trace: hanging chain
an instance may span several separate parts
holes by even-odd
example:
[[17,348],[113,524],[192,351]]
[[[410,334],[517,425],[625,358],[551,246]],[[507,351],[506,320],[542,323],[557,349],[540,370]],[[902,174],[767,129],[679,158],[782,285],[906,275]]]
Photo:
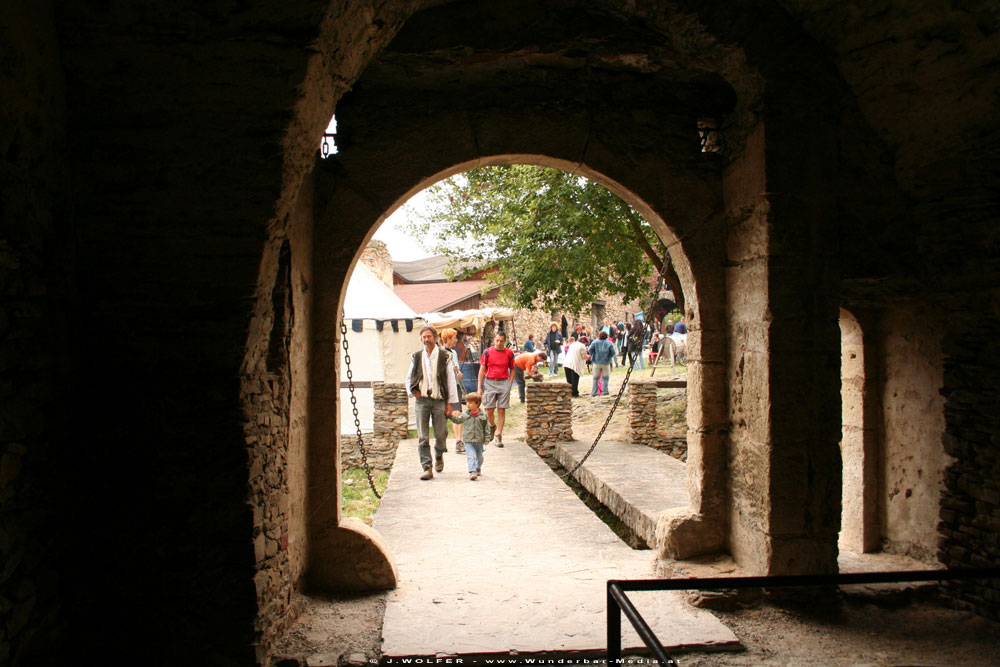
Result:
[[359,448],[365,473],[373,493],[379,500],[382,496],[376,488],[367,458],[360,422],[353,378],[347,333],[346,320],[342,311],[340,330],[342,337],[341,339],[344,355],[349,391]]
[[642,344],[645,339],[646,331],[649,326],[649,320],[663,284],[663,277],[666,267],[666,260],[660,271],[657,283],[650,306],[644,313],[642,328],[639,338],[639,346],[637,356],[629,354],[630,360],[625,376],[606,419],[590,448],[578,463],[570,470],[559,477],[563,478],[573,476],[579,470],[595,449],[609,425],[614,415],[623,394],[628,384],[638,356],[642,354]]

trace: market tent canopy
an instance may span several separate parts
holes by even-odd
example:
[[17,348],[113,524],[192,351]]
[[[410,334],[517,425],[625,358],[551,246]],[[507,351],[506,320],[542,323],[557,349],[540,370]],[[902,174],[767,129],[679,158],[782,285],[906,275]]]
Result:
[[477,332],[481,331],[487,322],[494,321],[508,321],[514,319],[515,313],[513,309],[491,307],[475,310],[459,310],[440,313],[426,313],[420,316],[431,326],[439,331],[447,328],[464,329],[468,327],[474,327]]
[[345,319],[350,320],[370,319],[377,320],[411,320],[418,319],[418,315],[387,286],[378,279],[367,266],[359,262],[355,268],[348,285],[344,307]]

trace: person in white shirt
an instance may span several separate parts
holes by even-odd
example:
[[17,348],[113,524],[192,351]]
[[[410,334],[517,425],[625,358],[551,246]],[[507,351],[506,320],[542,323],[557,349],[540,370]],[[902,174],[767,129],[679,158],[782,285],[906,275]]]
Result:
[[[406,381],[410,395],[414,397],[418,436],[418,453],[423,472],[420,478],[425,481],[433,478],[434,470],[442,473],[444,465],[444,454],[446,450],[447,424],[446,412],[449,405],[457,407],[459,403],[456,380],[451,358],[447,351],[437,345],[436,331],[431,327],[425,327],[419,331],[423,348],[413,353]],[[429,428],[433,424],[435,439],[435,457],[433,470],[429,442]]]
[[571,336],[569,346],[567,350],[563,366],[566,377],[571,387],[573,397],[579,397],[579,386],[580,376],[585,372],[586,366],[586,362],[590,357],[584,344],[578,341],[576,336]]

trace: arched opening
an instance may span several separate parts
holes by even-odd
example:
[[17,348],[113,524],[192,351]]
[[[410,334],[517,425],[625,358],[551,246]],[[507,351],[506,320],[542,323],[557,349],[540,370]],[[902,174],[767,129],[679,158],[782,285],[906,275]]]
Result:
[[[453,173],[488,164],[533,164],[584,175],[599,182],[642,211],[667,244],[685,289],[691,340],[702,335],[700,275],[686,252],[686,244],[666,222],[671,212],[668,205],[643,201],[635,192],[589,166],[545,155],[520,153],[485,157],[446,166],[418,184],[400,183],[392,173],[385,173],[382,186],[389,192],[403,192],[383,209],[338,206],[338,199],[347,197],[349,188],[335,178],[315,184],[315,199],[330,196],[324,211],[315,216],[314,247],[320,250],[314,255],[312,288],[315,309],[312,314],[315,348],[321,346],[336,348],[337,324],[349,274],[368,241],[387,215],[405,201],[405,195]],[[330,373],[335,359],[324,356],[325,368],[313,362],[309,436],[310,490],[329,485],[339,490],[339,435],[346,431],[330,414],[333,404],[328,397],[338,388],[343,369]],[[696,470],[688,475],[687,493],[690,499],[682,514],[703,517],[702,508],[713,507],[711,496],[707,502],[704,495],[719,494],[719,486],[701,485],[702,480],[714,478],[714,468],[725,464],[718,458],[705,457],[703,443],[722,436],[704,429],[700,420],[714,408],[705,404],[707,395],[717,395],[722,390],[705,382],[699,344],[692,344],[688,356],[689,430],[697,435],[691,439],[688,466]],[[339,508],[310,502],[308,579],[314,588],[343,587],[344,560],[357,557],[343,552],[346,523],[338,516]],[[352,257],[332,261],[320,254],[345,229],[364,229],[366,233],[358,236]],[[696,553],[723,543],[721,530],[694,543],[687,535],[675,540],[677,547]],[[337,158],[342,165],[371,158],[363,146],[343,147]],[[413,463],[411,468],[402,468],[399,473],[415,479],[419,471]],[[649,557],[636,554],[648,569]],[[400,456],[408,455],[407,462],[415,458],[414,452],[403,452]],[[378,201],[383,197],[368,191],[367,196]],[[389,531],[395,542],[402,533]],[[424,493],[433,494],[430,486],[420,488]],[[704,243],[717,251],[719,243]],[[708,518],[721,525],[721,516]],[[387,552],[393,549],[391,543],[383,546]],[[325,382],[328,390],[315,386]],[[325,498],[325,488],[316,498]],[[449,458],[447,466],[457,465]]]
[[[475,166],[518,163],[553,167],[567,172],[583,174],[607,187],[643,213],[664,240],[683,283],[687,300],[687,311],[692,340],[701,336],[700,307],[700,296],[695,273],[681,243],[664,220],[670,213],[660,214],[649,204],[639,199],[637,195],[611,179],[581,164],[541,155],[521,155],[496,156],[450,166],[443,169],[433,176],[414,186],[403,188],[406,195],[398,197],[383,213],[372,209],[363,212],[369,216],[363,222],[359,220],[357,226],[367,229],[365,236],[358,239],[358,245],[347,267],[329,262],[320,263],[319,257],[314,265],[316,290],[324,290],[324,285],[330,284],[335,293],[336,302],[331,294],[317,294],[320,303],[330,303],[324,310],[336,322],[346,286],[346,280],[359,258],[361,249],[386,217],[406,200],[407,195],[447,176]],[[692,350],[688,355],[689,373],[689,400],[691,405],[689,430],[697,434],[702,432],[698,418],[706,413],[702,405],[707,391],[701,370],[700,346],[696,343],[690,346]],[[338,233],[338,227],[331,226],[331,218],[319,215],[316,227],[317,246],[323,247],[323,236]],[[697,469],[691,476],[697,480],[703,479],[705,474],[696,436],[689,458],[689,464]],[[327,470],[339,449],[326,448],[329,459],[316,467]],[[702,498],[696,494],[701,488],[696,484],[689,486],[694,493],[692,507],[704,504]],[[314,323],[336,337],[337,332],[331,329],[332,322],[318,322]],[[327,417],[322,417],[328,428],[332,427],[331,435],[341,433],[343,429],[329,422]],[[351,160],[351,149],[344,149],[339,156],[343,160]],[[315,419],[311,419],[314,428],[319,424]],[[339,189],[333,186],[335,199]],[[320,188],[332,185],[317,186],[317,197]],[[312,316],[318,317],[318,309]]]
[[878,480],[877,431],[870,422],[872,394],[873,390],[868,381],[863,330],[857,319],[848,310],[840,309],[841,349],[841,393],[842,431],[841,450],[843,469],[841,523],[839,543],[840,549],[863,554],[880,548],[880,534],[878,520]]
[[[633,204],[682,259],[676,261],[688,300],[688,507],[660,513],[655,529],[658,556],[665,559],[726,552],[751,573],[821,572],[836,569],[837,516],[829,506],[841,483],[808,471],[839,468],[836,374],[830,363],[837,354],[835,280],[836,259],[810,240],[829,233],[831,204],[828,187],[832,132],[810,123],[800,103],[817,112],[822,96],[771,85],[767,134],[756,108],[763,90],[760,72],[750,72],[740,57],[716,59],[720,53],[649,71],[642,63],[605,63],[592,71],[578,52],[534,62],[500,53],[471,68],[435,42],[423,50],[438,11],[421,12],[337,103],[338,154],[307,169],[289,221],[293,248],[299,248],[296,284],[309,311],[295,321],[303,335],[292,347],[300,383],[293,385],[293,431],[289,450],[292,570],[297,580],[321,588],[350,588],[359,578],[355,534],[345,530],[335,498],[339,489],[336,409],[339,377],[329,373],[339,353],[336,327],[345,281],[376,226],[403,201],[436,180],[474,166],[527,161],[549,165],[597,180]],[[703,150],[704,119],[728,117],[725,123],[729,155]],[[636,37],[662,43],[664,26]],[[808,164],[809,170],[779,167]],[[799,126],[821,129],[799,134]],[[739,100],[730,83],[739,81]]]
[[[835,291],[836,258],[814,241],[830,232],[829,154],[833,133],[801,112],[800,102],[819,114],[818,98],[792,87],[770,86],[767,134],[758,112],[748,110],[761,100],[761,73],[747,73],[740,58],[663,72],[641,72],[643,85],[635,85],[635,73],[599,68],[593,81],[574,75],[577,55],[538,62],[517,60],[516,74],[495,89],[482,84],[506,56],[483,60],[484,71],[472,71],[458,60],[420,76],[398,76],[414,64],[424,74],[420,43],[431,33],[435,10],[413,19],[391,48],[337,104],[339,154],[327,164],[317,163],[298,193],[290,228],[305,256],[301,271],[311,307],[301,349],[308,359],[300,394],[302,430],[293,437],[302,469],[294,494],[304,509],[296,517],[301,573],[332,557],[354,562],[338,545],[339,513],[324,496],[339,485],[335,471],[337,378],[326,371],[335,365],[336,322],[346,278],[377,224],[400,203],[438,178],[484,164],[535,161],[594,178],[631,202],[685,260],[677,262],[688,295],[689,344],[688,475],[689,507],[661,514],[657,526],[657,553],[672,558],[727,551],[751,572],[818,572],[835,570],[837,522],[829,503],[841,486],[809,471],[830,469],[837,452],[836,375],[829,364],[837,352]],[[724,70],[740,83],[739,113],[728,126],[731,160],[702,150],[699,120],[725,117],[735,103],[732,87],[717,73]],[[576,93],[554,100],[549,92],[559,81]]]
[[[839,459],[836,373],[827,372],[839,348],[833,292],[836,258],[811,241],[830,232],[826,155],[833,143],[829,134],[810,132],[808,145],[790,139],[804,119],[795,109],[799,93],[789,88],[769,108],[771,123],[766,134],[759,116],[742,107],[730,128],[731,160],[703,151],[699,120],[725,116],[737,102],[732,87],[720,76],[695,67],[679,86],[666,74],[660,96],[650,97],[631,84],[633,75],[601,70],[596,80],[616,91],[614,97],[596,95],[568,70],[545,71],[546,86],[531,85],[535,65],[518,60],[513,84],[490,91],[477,76],[458,85],[444,71],[462,71],[462,63],[448,60],[441,70],[427,69],[426,76],[399,76],[430,33],[418,28],[436,12],[421,14],[337,106],[339,154],[316,167],[300,197],[311,242],[309,285],[314,300],[308,446],[310,489],[329,488],[317,475],[336,458],[330,450],[339,428],[326,413],[333,398],[331,379],[315,375],[334,363],[319,347],[336,340],[335,322],[344,281],[375,226],[406,199],[436,180],[478,165],[537,161],[597,180],[630,202],[684,260],[676,262],[688,296],[689,341],[688,478],[690,506],[658,517],[658,555],[673,558],[728,551],[752,572],[824,572],[836,568],[837,516],[822,504],[839,495],[840,478],[828,490],[825,477],[807,475],[806,468],[824,468]],[[760,92],[760,79],[747,73],[740,105],[750,104]],[[551,100],[548,85],[565,77],[577,95]],[[787,168],[801,158],[816,168],[807,170]],[[821,330],[821,345],[802,344]],[[771,198],[775,189],[796,196]],[[413,57],[418,70],[427,63],[418,55]],[[504,58],[484,64],[487,73]],[[725,67],[744,67],[732,60]]]
[[[413,305],[418,313],[499,307],[504,309],[498,326],[505,329],[510,347],[519,353],[527,335],[537,335],[537,352],[545,347],[551,321],[567,346],[576,324],[596,347],[605,318],[611,341],[621,344],[634,319],[649,319],[645,352],[638,355],[632,380],[650,379],[651,370],[642,362],[653,344],[653,331],[662,325],[651,294],[667,253],[648,226],[616,196],[593,181],[559,170],[526,165],[481,168],[467,174],[477,180],[474,187],[463,177],[440,183],[436,197],[436,225],[409,232],[408,245],[437,244],[446,255],[429,259],[428,263],[400,264],[395,294]],[[618,394],[625,376],[624,348],[611,348],[615,352],[605,361],[613,380],[604,377],[599,385],[602,395]],[[603,440],[631,442],[628,392]],[[476,352],[473,361],[492,343],[493,323],[466,319]],[[559,362],[565,345],[548,351],[552,378],[563,382],[565,369]],[[369,244],[347,287],[350,299],[359,271],[366,274],[375,249]],[[594,417],[573,423],[574,440],[593,439],[597,428],[587,429]],[[446,257],[465,269],[466,275],[449,280],[440,266]],[[590,378],[590,360],[578,391],[585,396],[598,391],[597,378]],[[664,280],[659,292],[681,300],[682,291],[674,275],[666,280],[676,286],[676,295]],[[648,514],[644,526],[656,525],[656,511],[687,504],[673,500]],[[432,317],[426,321],[440,331],[450,326],[448,318]],[[659,448],[665,444],[643,433],[642,444]],[[418,346],[414,332],[407,337],[407,354]],[[678,448],[683,452],[686,435],[683,416]],[[670,369],[660,368],[658,378],[666,379]],[[465,234],[470,227],[478,230],[474,240]],[[350,406],[342,406],[341,415],[350,418]],[[519,389],[520,403],[525,403],[524,386]],[[525,415],[515,410],[520,428]],[[471,379],[471,392],[476,388],[476,376]],[[500,290],[511,290],[506,300]],[[350,422],[342,432],[354,430]],[[450,305],[461,295],[460,305]]]
[[[876,416],[885,438],[884,535],[898,547],[920,546],[955,567],[997,562],[997,321],[989,300],[996,288],[995,161],[996,22],[988,3],[937,3],[916,14],[899,1],[866,13],[857,2],[581,2],[392,0],[376,3],[308,1],[263,8],[243,3],[152,5],[140,12],[112,3],[14,3],[2,13],[11,34],[2,70],[14,97],[3,131],[4,310],[6,442],[2,467],[6,560],[13,569],[1,595],[13,602],[3,641],[14,661],[46,653],[59,642],[101,653],[108,617],[92,611],[95,598],[128,616],[122,635],[164,639],[161,661],[246,663],[254,641],[265,663],[270,629],[293,613],[290,601],[308,553],[306,524],[324,487],[310,477],[310,402],[327,399],[308,374],[335,339],[312,336],[311,215],[333,196],[313,197],[315,141],[333,110],[375,90],[387,109],[362,141],[445,111],[451,129],[474,127],[461,151],[434,137],[416,151],[385,145],[369,171],[350,169],[337,211],[371,207],[377,216],[403,193],[367,188],[369,176],[397,168],[409,174],[406,186],[477,155],[546,154],[591,165],[660,206],[658,150],[684,156],[684,121],[717,118],[727,157],[723,175],[729,250],[696,271],[726,288],[702,284],[701,332],[722,331],[701,349],[705,373],[723,377],[702,424],[723,436],[697,434],[729,470],[691,483],[731,490],[725,520],[740,527],[724,545],[756,571],[830,571],[825,546],[836,545],[839,511],[838,305],[863,304],[880,314],[874,329],[854,310],[875,350],[877,392],[886,407]],[[349,265],[364,233],[346,223],[325,257]],[[489,109],[504,100],[524,142],[492,131]],[[997,611],[996,585],[972,587],[961,599],[987,614]],[[710,101],[723,79],[736,91],[735,114]],[[440,165],[418,164],[436,145],[453,153]],[[624,145],[607,128],[642,127]],[[548,105],[559,122],[535,123],[538,105]],[[571,134],[579,139],[571,150],[548,149]],[[446,129],[423,121],[407,125],[417,133]],[[724,302],[727,317],[711,319],[707,309]],[[663,124],[677,128],[674,140],[656,133]],[[121,546],[73,551],[78,543]],[[71,137],[74,150],[53,151]]]
[[945,334],[923,305],[911,302],[903,302],[876,312],[863,308],[851,311],[841,308],[841,387],[843,480],[840,549],[851,553],[885,552],[909,557],[926,564],[935,564],[935,530],[941,508],[944,473],[948,460],[942,442],[941,354],[938,339]]

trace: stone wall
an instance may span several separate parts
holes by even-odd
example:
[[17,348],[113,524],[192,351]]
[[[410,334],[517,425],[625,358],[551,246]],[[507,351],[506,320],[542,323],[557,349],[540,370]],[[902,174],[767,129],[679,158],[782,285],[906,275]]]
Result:
[[[107,651],[107,627],[115,627],[115,651],[126,654],[159,646],[150,662],[162,664],[264,664],[273,638],[294,612],[287,595],[300,581],[301,567],[290,557],[293,545],[305,545],[307,536],[290,525],[292,512],[305,513],[304,502],[289,503],[290,392],[287,326],[289,216],[305,174],[313,169],[318,140],[339,98],[371,54],[387,41],[402,18],[378,17],[371,7],[293,0],[277,8],[218,9],[184,1],[174,4],[150,3],[139,14],[115,5],[103,8],[98,19],[86,5],[14,3],[15,11],[55,21],[57,42],[47,45],[21,29],[0,25],[4,35],[23,35],[45,51],[26,66],[29,73],[50,58],[55,64],[38,99],[57,99],[64,83],[69,112],[63,123],[36,111],[17,142],[25,148],[3,152],[29,170],[40,132],[61,131],[70,141],[44,150],[65,163],[66,174],[47,200],[64,208],[65,234],[77,260],[48,259],[53,276],[66,269],[73,276],[71,301],[59,309],[72,318],[68,383],[44,371],[75,398],[61,406],[66,418],[89,427],[64,435],[39,480],[54,477],[69,502],[48,503],[64,516],[45,531],[65,542],[65,548],[45,550],[64,557],[61,604],[41,604],[41,596],[22,609],[64,618],[66,646],[73,656]],[[343,45],[327,58],[315,49],[335,42]],[[182,46],[172,40],[193,30],[200,36]],[[5,195],[3,219],[20,214]],[[0,68],[22,67],[5,53]],[[251,87],[234,72],[255,72]],[[80,544],[115,545],[113,549],[79,549]],[[27,90],[15,81],[4,90]]]
[[651,446],[658,440],[657,429],[656,402],[657,386],[655,380],[640,380],[629,381],[629,424],[628,435],[630,443],[647,446]]
[[944,328],[925,308],[900,306],[886,313],[881,322],[881,342],[884,368],[882,381],[883,431],[884,447],[881,487],[883,512],[882,535],[886,549],[928,561],[935,561],[939,537],[936,533],[946,468],[951,461],[942,442],[945,426],[942,395],[943,371],[939,341],[945,334]]
[[653,445],[654,448],[674,458],[686,463],[688,451],[687,437],[683,435],[674,436],[666,435],[658,438]]
[[292,596],[295,584],[289,564],[289,511],[287,455],[288,432],[287,413],[289,403],[287,369],[283,367],[276,376],[263,382],[249,379],[244,383],[244,398],[256,411],[255,423],[248,426],[246,439],[248,456],[250,462],[249,499],[253,513],[253,538],[255,569],[254,582],[259,612],[255,625],[262,645],[268,645],[284,630],[286,623],[292,619]]
[[[946,326],[942,343],[944,413],[946,424],[942,440],[945,453],[952,459],[945,470],[940,510],[938,558],[948,568],[996,566],[1000,561],[1000,450],[997,435],[1000,431],[1000,324],[995,316],[988,325],[971,314],[983,306],[984,294],[970,291],[959,294],[951,293],[942,305],[946,314],[938,320]],[[995,619],[1000,619],[1000,581],[993,579],[967,584],[955,583],[946,587],[947,594],[959,605]],[[990,251],[980,247],[963,252],[961,260],[976,263],[984,262],[982,253]],[[990,303],[997,304],[996,289]]]
[[[948,307],[966,313],[942,319],[949,325],[942,345],[945,356],[942,393],[945,398],[946,429],[943,438],[944,451],[952,460],[945,470],[940,509],[938,560],[949,568],[996,566],[1000,560],[1000,459],[997,436],[1000,431],[1000,368],[1000,324],[994,319],[990,328],[967,314],[982,304],[982,294],[969,293],[949,301]],[[994,579],[946,586],[947,594],[960,605],[995,619],[1000,619],[1000,581]]]
[[360,260],[363,263],[374,273],[376,277],[386,285],[389,289],[393,289],[393,261],[385,242],[373,238],[362,252]]
[[567,382],[545,382],[543,383],[529,383],[526,387],[526,422],[525,431],[527,443],[542,454],[553,446],[549,443],[573,441],[572,426],[571,387]]
[[[52,664],[60,647],[67,643],[68,617],[81,609],[73,604],[83,585],[73,572],[102,580],[99,569],[115,561],[104,549],[79,548],[95,523],[104,523],[105,516],[82,509],[92,504],[83,488],[93,480],[73,477],[90,456],[87,434],[80,434],[73,408],[79,401],[72,388],[71,329],[77,285],[74,276],[77,240],[72,220],[65,147],[67,142],[65,84],[50,2],[1,3],[0,11],[0,84],[3,100],[0,109],[0,385],[0,570],[0,664]],[[80,568],[66,568],[68,553],[79,559]]]
[[[408,399],[404,384],[374,382],[374,432],[361,434],[368,464],[373,469],[391,471],[399,441],[407,437],[408,413]],[[358,447],[357,432],[349,432],[341,434],[341,468],[363,465],[361,453]]]
[[[514,326],[518,347],[522,350],[528,334],[535,334],[537,347],[541,351],[545,335],[547,334],[553,321],[561,325],[563,315],[567,320],[570,334],[578,323],[594,329],[593,317],[589,309],[579,313],[571,313],[560,311],[554,313],[541,309],[540,303],[536,309],[515,309]],[[626,315],[641,311],[648,307],[651,298],[626,303],[620,295],[612,295],[600,294],[594,301],[604,301],[607,305],[597,308],[614,322],[625,321]],[[498,299],[484,300],[480,301],[483,307],[505,307]],[[597,327],[601,326],[602,322],[598,320]]]
[[687,461],[687,435],[674,435],[660,432],[657,414],[658,390],[655,380],[641,379],[630,381],[629,412],[629,428],[628,432],[629,442],[654,448],[682,461]]
[[[916,391],[917,402],[940,412],[934,391],[942,392],[945,462],[938,556],[949,568],[998,562],[1000,353],[996,248],[1000,130],[995,117],[997,21],[983,3],[939,3],[918,13],[899,0],[867,13],[846,2],[546,4],[294,1],[279,3],[61,3],[17,1],[0,4],[0,199],[3,221],[0,243],[0,448],[0,561],[12,568],[0,584],[0,663],[43,664],[107,653],[108,628],[114,628],[114,655],[143,655],[158,664],[263,664],[291,586],[299,585],[309,541],[338,518],[311,489],[338,491],[335,427],[314,428],[324,418],[337,421],[337,392],[315,378],[333,379],[336,335],[319,328],[335,321],[343,275],[383,214],[440,173],[500,156],[535,155],[610,181],[678,232],[676,250],[691,257],[689,309],[702,309],[690,341],[700,362],[690,373],[712,381],[691,407],[692,525],[710,516],[705,535],[759,573],[830,569],[839,480],[830,367],[838,298],[890,310],[904,297],[918,297],[946,331],[936,338],[891,315],[901,326],[890,335],[893,365],[940,372],[940,384]],[[287,281],[282,258],[290,210],[309,172],[331,179],[343,175],[316,203],[334,239],[302,247],[291,268],[311,257],[334,278],[293,281],[293,292],[320,310],[294,364],[285,359]],[[724,234],[711,216],[718,160],[699,155],[692,122],[667,112],[705,104],[726,117]],[[315,162],[318,140],[332,113],[346,114],[353,103],[356,117],[339,130],[341,147],[377,145],[369,163]],[[919,502],[922,522],[940,485],[907,464],[893,511]],[[955,596],[983,613],[999,613],[1000,582],[984,582]],[[307,374],[297,408],[288,409],[289,384]],[[731,498],[725,522],[714,521],[717,497]],[[889,408],[897,425],[906,420],[902,395]],[[476,20],[489,11],[504,12],[504,21]],[[530,24],[532,40],[510,39]],[[515,43],[516,54],[489,46]],[[478,73],[468,79],[470,51]]]
[[374,410],[374,432],[376,445],[387,444],[397,445],[400,440],[407,438],[408,424],[408,396],[404,383],[393,383],[375,382],[373,388]]

